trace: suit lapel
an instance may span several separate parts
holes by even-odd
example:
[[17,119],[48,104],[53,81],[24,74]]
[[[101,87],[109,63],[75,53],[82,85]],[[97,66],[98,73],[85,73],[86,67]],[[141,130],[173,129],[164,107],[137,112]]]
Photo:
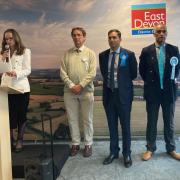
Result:
[[106,51],[104,55],[104,64],[106,75],[108,75],[108,71],[109,57],[110,49]]
[[121,65],[121,60],[120,55],[123,50],[124,50],[121,46],[120,48],[119,58],[118,61],[119,59],[118,64],[118,70],[119,72],[120,63]]
[[169,49],[167,44],[166,43],[165,50],[165,68],[164,73],[165,75],[170,65],[169,58],[170,60],[170,54]]
[[157,55],[155,45],[154,43],[151,47],[151,60],[153,64],[155,71],[155,72],[159,74],[159,70],[158,63]]

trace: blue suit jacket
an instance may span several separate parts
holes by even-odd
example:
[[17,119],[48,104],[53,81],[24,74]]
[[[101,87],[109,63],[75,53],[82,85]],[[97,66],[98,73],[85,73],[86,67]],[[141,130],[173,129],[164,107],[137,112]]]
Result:
[[[126,54],[127,58],[125,61],[125,63],[123,62],[122,64],[122,58],[119,58],[118,69],[117,76],[118,86],[120,101],[123,104],[127,104],[132,103],[133,97],[133,85],[132,80],[136,78],[137,76],[137,63],[134,52],[132,52],[128,50],[121,47],[120,50],[120,55],[122,52]],[[99,54],[99,64],[101,72],[103,79],[103,103],[104,105],[108,104],[108,98],[110,91],[111,90],[107,87],[108,71],[108,65],[110,49],[108,49]]]
[[[156,103],[161,101],[161,93],[160,82],[159,73],[158,62],[156,52],[155,44],[151,44],[150,46],[143,48],[140,57],[139,71],[142,78],[144,82],[144,97],[147,101]],[[179,62],[175,69],[175,78],[177,78],[179,73],[180,65],[180,60],[179,51],[177,47],[169,44],[166,44],[165,49],[165,64],[164,75],[163,84],[165,96],[165,101],[169,103],[175,101],[177,96],[177,85],[175,81],[176,80],[171,80],[171,77],[172,67],[170,63],[170,59],[174,56],[178,58]]]

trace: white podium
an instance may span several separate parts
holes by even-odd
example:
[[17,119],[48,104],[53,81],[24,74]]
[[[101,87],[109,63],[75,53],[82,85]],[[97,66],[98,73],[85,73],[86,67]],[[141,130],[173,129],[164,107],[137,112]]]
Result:
[[24,93],[20,90],[18,90],[11,87],[1,86],[0,87],[0,180],[12,180],[12,168],[11,155],[10,136],[9,117],[8,98],[8,94],[15,94]]

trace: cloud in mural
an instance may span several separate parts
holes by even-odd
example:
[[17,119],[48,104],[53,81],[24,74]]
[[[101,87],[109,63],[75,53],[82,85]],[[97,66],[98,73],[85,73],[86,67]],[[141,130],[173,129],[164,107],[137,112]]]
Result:
[[[142,48],[154,41],[151,35],[141,37],[133,36],[131,34],[131,5],[138,4],[143,4],[144,0],[132,0],[128,1],[124,0],[120,1],[106,0],[61,0],[53,0],[55,1],[47,0],[34,1],[28,0],[0,0],[0,7],[1,14],[0,23],[0,39],[2,39],[2,32],[8,28],[15,28],[21,35],[26,45],[32,49],[32,62],[33,68],[55,68],[59,67],[59,62],[65,50],[69,48],[73,45],[70,35],[71,28],[75,26],[83,26],[87,31],[87,45],[91,48],[95,50],[96,54],[108,47],[107,36],[108,29],[116,28],[120,29],[122,33],[122,45],[132,50],[136,52],[137,58]],[[178,0],[173,1],[167,1],[167,18],[169,34],[168,35],[168,41],[176,45],[180,45],[180,34],[177,32],[180,27],[180,23],[178,18],[180,14],[179,10],[180,4]],[[163,2],[160,0],[152,0],[148,3],[157,3]]]
[[60,9],[62,9],[66,11],[70,11],[81,12],[85,12],[91,9],[95,3],[97,1],[93,0],[75,0],[77,1],[71,0],[67,1],[65,0],[61,0],[59,4]]
[[31,8],[33,4],[34,3],[30,0],[15,0],[17,1],[11,0],[1,0],[0,3],[1,8],[6,10],[11,9],[12,9],[16,6],[18,6],[20,8],[25,8],[26,9],[27,8]]

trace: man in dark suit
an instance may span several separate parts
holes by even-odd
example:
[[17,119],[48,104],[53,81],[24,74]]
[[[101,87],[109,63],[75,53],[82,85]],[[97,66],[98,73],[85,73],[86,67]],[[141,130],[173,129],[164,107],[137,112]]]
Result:
[[140,57],[139,71],[142,78],[144,82],[144,97],[146,101],[147,119],[146,139],[147,141],[147,151],[143,154],[142,159],[147,161],[151,158],[153,153],[156,149],[157,122],[160,105],[161,105],[163,117],[164,125],[164,137],[166,145],[166,150],[169,155],[176,159],[180,160],[180,154],[175,151],[174,129],[174,125],[173,120],[174,122],[175,101],[177,96],[177,82],[176,78],[178,77],[180,66],[179,59],[180,61],[179,51],[177,47],[172,45],[165,42],[167,35],[167,29],[165,25],[161,24],[155,26],[154,31],[155,43],[147,47],[143,48]]
[[121,37],[121,33],[118,29],[113,29],[108,32],[108,38],[110,49],[106,50],[99,54],[99,62],[100,68],[103,78],[103,103],[107,118],[110,135],[110,153],[108,157],[104,160],[103,164],[106,165],[112,163],[113,160],[119,156],[119,152],[120,148],[119,149],[118,122],[119,117],[122,129],[123,147],[123,151],[122,151],[124,159],[124,163],[125,167],[129,167],[132,165],[131,154],[131,144],[130,121],[130,115],[133,97],[133,85],[132,80],[136,78],[137,74],[137,62],[134,53],[124,48],[120,47]]

